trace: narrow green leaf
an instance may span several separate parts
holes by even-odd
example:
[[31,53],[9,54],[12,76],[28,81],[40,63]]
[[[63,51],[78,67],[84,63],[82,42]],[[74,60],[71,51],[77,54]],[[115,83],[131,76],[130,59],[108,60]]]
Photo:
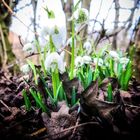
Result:
[[33,97],[35,100],[37,102],[44,112],[47,112],[47,109],[45,105],[42,100],[39,99],[36,93],[36,92],[31,89],[30,88],[30,92]]
[[107,90],[108,97],[108,101],[111,102],[112,102],[113,97],[112,92],[112,86],[109,82]]
[[27,62],[33,71],[35,83],[37,85],[38,84],[37,79],[37,74],[35,66],[36,65],[32,64],[34,63],[29,60],[27,60]]
[[31,103],[28,96],[27,95],[26,91],[23,89],[22,94],[24,99],[26,110],[29,111],[31,107]]
[[75,87],[73,87],[72,92],[71,104],[72,106],[75,105],[76,101],[76,94]]
[[130,80],[132,76],[132,65],[131,61],[129,61],[126,67],[126,69],[124,79],[124,89],[127,90],[128,89],[128,85]]
[[87,86],[85,87],[90,86],[88,85],[92,82],[93,76],[93,74],[91,69],[89,69],[88,74],[87,82]]

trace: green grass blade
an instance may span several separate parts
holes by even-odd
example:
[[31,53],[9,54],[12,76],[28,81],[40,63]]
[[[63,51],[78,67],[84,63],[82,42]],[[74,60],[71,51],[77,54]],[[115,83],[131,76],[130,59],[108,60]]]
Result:
[[40,108],[42,108],[43,112],[47,112],[47,109],[45,105],[42,100],[39,99],[36,93],[36,92],[31,89],[30,88],[30,92],[33,97],[35,100],[38,105],[39,103]]
[[112,90],[112,86],[109,82],[107,90],[108,97],[107,95],[108,98],[108,101],[111,102],[112,102],[113,97]]
[[28,96],[27,95],[26,91],[23,89],[22,94],[24,99],[26,110],[29,111],[31,107],[31,103]]
[[75,87],[73,87],[72,92],[71,104],[72,106],[75,105],[76,101],[76,94]]
[[128,85],[130,80],[132,76],[132,65],[131,61],[129,61],[126,67],[126,69],[124,79],[124,89],[127,90],[128,89]]
[[35,66],[36,65],[32,64],[34,63],[29,60],[27,60],[27,62],[33,71],[35,83],[37,85],[38,84],[37,79],[37,74]]

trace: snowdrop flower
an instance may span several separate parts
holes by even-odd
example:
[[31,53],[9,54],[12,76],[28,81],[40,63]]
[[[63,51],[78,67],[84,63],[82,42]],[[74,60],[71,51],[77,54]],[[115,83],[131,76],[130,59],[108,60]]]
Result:
[[23,65],[20,67],[20,69],[24,74],[27,74],[30,70],[30,66],[27,64]]
[[122,66],[124,70],[126,66],[130,60],[131,59],[125,58],[127,57],[123,57],[119,59],[119,61],[122,65]]
[[89,54],[92,52],[92,46],[90,42],[88,41],[86,41],[83,46],[83,47],[86,51],[88,55]]
[[73,14],[73,17],[76,21],[77,25],[78,24],[82,23],[88,20],[88,18],[89,14],[87,9],[83,8],[81,8],[77,9]]
[[63,59],[57,52],[52,52],[54,53],[51,53],[46,57],[45,62],[45,66],[46,70],[51,71],[51,69],[53,73],[54,71],[58,66],[58,69],[60,72],[61,73],[65,72],[65,68],[64,64]]
[[62,47],[61,46],[65,44],[66,38],[66,24],[64,21],[62,24],[61,19],[57,18],[52,18],[47,20],[45,26],[44,24],[43,31],[41,32],[45,32],[41,34],[47,34],[51,36],[52,38],[52,40],[57,50],[58,50]]
[[116,60],[119,60],[119,56],[117,52],[115,51],[111,51],[110,50],[109,55]]
[[44,18],[44,21],[42,25],[42,30],[41,34],[44,35],[44,37],[45,39],[45,35],[46,36],[49,35],[52,37],[52,40],[57,50],[58,50],[65,44],[66,40],[66,19],[65,15],[63,11],[61,11],[61,16],[57,17],[56,15],[54,18],[47,18],[47,12],[46,15]]
[[84,57],[80,56],[77,56],[75,60],[75,65],[76,67],[80,67],[85,64],[90,64],[90,63],[92,60],[90,56],[82,56]]
[[76,10],[73,14],[70,20],[75,20],[75,31],[78,31],[81,25],[81,24],[85,23],[88,19],[89,14],[87,9],[83,8],[80,8]]
[[83,58],[81,56],[77,56],[75,59],[75,66],[78,67],[82,66],[84,63],[83,62]]
[[35,47],[32,43],[28,43],[23,46],[23,51],[27,52],[29,55],[34,53],[35,51]]
[[86,64],[90,64],[90,63],[92,60],[90,56],[83,56],[83,63]]
[[121,59],[119,60],[121,64],[126,64],[131,60],[125,57],[121,57],[123,58],[119,58]]
[[95,64],[95,65],[102,66],[103,66],[103,60],[100,58],[94,58],[93,61]]

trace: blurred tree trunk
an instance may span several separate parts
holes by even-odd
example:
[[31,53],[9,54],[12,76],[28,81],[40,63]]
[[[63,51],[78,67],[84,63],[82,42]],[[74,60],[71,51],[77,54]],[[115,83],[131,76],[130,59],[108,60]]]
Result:
[[[114,26],[114,30],[118,29],[119,17],[119,11],[120,7],[119,0],[116,0],[114,1],[115,5],[115,19],[114,23],[115,21]],[[113,40],[112,45],[113,49],[115,49],[116,51],[117,47],[117,33],[113,36]]]
[[135,47],[134,62],[134,68],[135,72],[134,73],[136,78],[140,83],[140,22],[139,22],[136,29],[135,40]]
[[[7,65],[11,63],[15,58],[13,53],[12,52],[11,44],[9,43],[8,36],[9,32],[9,28],[11,21],[11,15],[8,11],[7,9],[3,4],[2,2],[0,5],[0,68],[1,66],[4,71],[8,71]],[[9,8],[10,6],[12,10],[15,5],[15,3],[13,3],[13,2],[9,0],[5,0],[5,1],[9,6]]]
[[[69,20],[72,15],[72,12],[73,0],[67,0],[67,1],[65,4],[63,0],[62,0],[63,8],[66,16],[66,20],[67,34],[67,39],[71,37],[71,34],[70,34],[72,30],[71,25],[71,21],[68,21],[68,18]],[[70,54],[66,53],[65,57],[66,61],[66,64],[69,68],[70,64]],[[72,51],[71,50],[70,46],[66,46],[66,48],[68,51]]]
[[[88,10],[89,11],[90,10],[90,6],[91,0],[82,0],[82,8],[84,8]],[[81,31],[80,35],[82,39],[87,35],[87,33],[88,25],[86,25],[84,29]]]

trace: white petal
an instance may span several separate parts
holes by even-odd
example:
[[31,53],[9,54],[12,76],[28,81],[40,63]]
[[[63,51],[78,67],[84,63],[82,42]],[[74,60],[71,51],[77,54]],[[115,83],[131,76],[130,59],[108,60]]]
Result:
[[33,54],[35,51],[35,47],[32,43],[28,43],[24,45],[23,50],[24,51],[28,53],[29,54]]
[[65,66],[64,65],[63,58],[56,52],[54,52],[50,54],[46,57],[45,63],[45,67],[49,72],[50,70],[54,71],[57,67],[58,65],[58,68],[61,74],[62,73],[65,71]]
[[86,41],[83,46],[83,47],[86,51],[88,55],[89,54],[92,52],[92,46],[90,42],[88,41]]
[[28,64],[26,64],[22,66],[21,65],[20,70],[25,74],[27,74],[30,70],[30,68]]
[[83,56],[83,63],[85,64],[89,64],[92,60],[90,56]]
[[83,58],[81,56],[77,56],[75,60],[75,66],[78,67],[82,66],[83,64]]
[[119,59],[119,56],[117,52],[115,51],[110,51],[109,54],[110,56],[117,60]]
[[93,61],[95,64],[95,65],[102,66],[103,66],[103,60],[100,58],[94,58]]

